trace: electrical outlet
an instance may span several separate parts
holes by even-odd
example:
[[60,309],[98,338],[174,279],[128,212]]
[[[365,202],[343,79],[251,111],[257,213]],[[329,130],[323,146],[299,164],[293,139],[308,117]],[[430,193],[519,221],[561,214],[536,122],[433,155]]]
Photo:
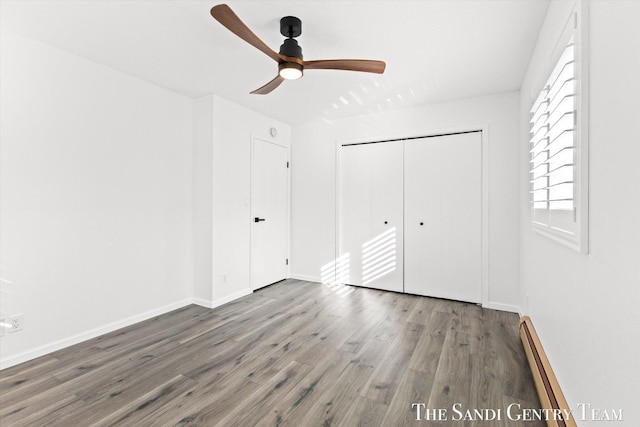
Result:
[[24,323],[24,319],[22,314],[18,314],[18,315],[7,318],[7,322],[10,326],[9,330],[8,330],[10,333],[20,331],[23,329]]
[[223,273],[222,278],[223,285],[224,283],[225,285],[228,281],[228,275],[227,273]]

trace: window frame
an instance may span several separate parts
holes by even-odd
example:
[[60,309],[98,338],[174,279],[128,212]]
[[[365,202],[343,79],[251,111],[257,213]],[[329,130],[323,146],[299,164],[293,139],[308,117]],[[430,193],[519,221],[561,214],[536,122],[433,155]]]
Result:
[[[588,106],[588,30],[587,26],[588,18],[588,10],[586,2],[576,2],[557,41],[556,45],[548,59],[538,84],[533,90],[530,105],[533,106],[542,92],[546,90],[546,84],[566,48],[573,38],[574,48],[575,92],[574,112],[576,117],[573,143],[574,148],[573,193],[573,199],[575,230],[568,230],[552,226],[547,222],[540,222],[535,220],[532,187],[529,183],[530,220],[534,231],[566,246],[578,252],[586,254],[589,250],[588,237],[588,186],[589,182],[588,171],[588,119],[589,115]],[[529,131],[533,126],[529,124]],[[531,158],[527,164],[531,165]],[[553,212],[551,208],[546,212]],[[527,142],[529,150],[531,145]]]

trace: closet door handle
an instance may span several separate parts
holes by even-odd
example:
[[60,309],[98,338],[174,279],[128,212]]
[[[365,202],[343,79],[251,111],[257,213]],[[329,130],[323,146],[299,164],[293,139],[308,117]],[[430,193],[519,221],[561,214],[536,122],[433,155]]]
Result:
[[422,226],[425,224],[422,222],[420,222],[419,225]]
[[266,219],[257,217],[255,217],[254,220],[255,224],[256,223],[263,221],[266,221]]
[[384,224],[388,224],[388,221],[384,221]]

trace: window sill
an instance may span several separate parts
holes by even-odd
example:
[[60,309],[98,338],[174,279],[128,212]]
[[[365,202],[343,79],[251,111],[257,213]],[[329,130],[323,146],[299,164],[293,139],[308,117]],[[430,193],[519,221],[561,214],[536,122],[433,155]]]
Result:
[[588,254],[587,245],[581,242],[578,236],[561,230],[537,223],[533,223],[533,229],[536,233],[546,237],[562,245],[571,249],[576,252],[584,254]]

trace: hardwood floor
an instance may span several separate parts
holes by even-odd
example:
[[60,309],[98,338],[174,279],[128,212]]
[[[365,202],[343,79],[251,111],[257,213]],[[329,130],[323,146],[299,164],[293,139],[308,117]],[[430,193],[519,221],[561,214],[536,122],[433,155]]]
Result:
[[[0,372],[0,426],[111,426],[376,426],[431,425],[544,426],[543,422],[520,422],[509,419],[507,408],[514,403],[522,408],[539,408],[539,403],[517,331],[517,315],[481,308],[475,305],[361,288],[287,280],[212,310],[193,305],[99,337]],[[445,409],[448,420],[438,422],[425,420],[426,409]],[[493,421],[480,421],[492,416],[486,409],[502,411]],[[422,403],[419,421],[413,403]]]

